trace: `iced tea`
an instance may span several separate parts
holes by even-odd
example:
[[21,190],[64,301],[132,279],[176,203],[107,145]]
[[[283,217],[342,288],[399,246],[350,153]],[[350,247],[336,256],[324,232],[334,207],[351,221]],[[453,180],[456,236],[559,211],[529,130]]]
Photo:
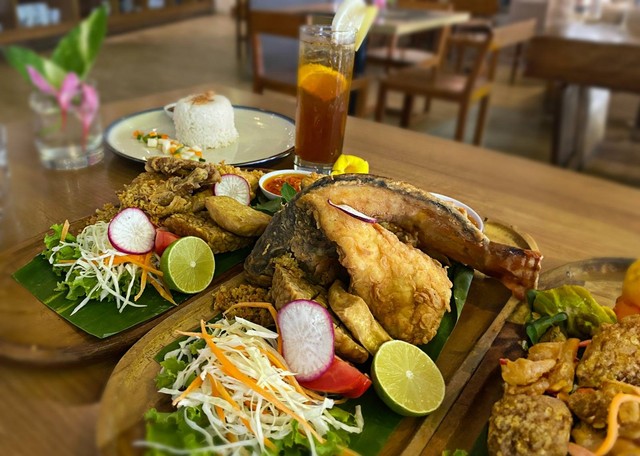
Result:
[[295,167],[328,174],[337,158],[341,154],[347,117],[350,87],[353,68],[355,30],[335,32],[328,26],[303,26],[301,32],[298,78],[298,93],[296,119],[296,146]]

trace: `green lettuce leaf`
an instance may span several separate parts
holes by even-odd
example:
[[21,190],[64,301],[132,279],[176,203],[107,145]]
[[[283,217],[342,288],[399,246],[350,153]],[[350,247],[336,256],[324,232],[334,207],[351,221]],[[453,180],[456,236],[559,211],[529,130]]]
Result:
[[612,309],[598,304],[586,288],[576,285],[563,285],[563,286],[535,293],[533,300],[532,309],[542,316],[552,316],[562,312],[567,313],[567,320],[562,323],[565,334],[570,337],[576,337],[582,339],[589,339],[597,332],[602,324],[608,323],[612,324],[617,322],[615,314]]

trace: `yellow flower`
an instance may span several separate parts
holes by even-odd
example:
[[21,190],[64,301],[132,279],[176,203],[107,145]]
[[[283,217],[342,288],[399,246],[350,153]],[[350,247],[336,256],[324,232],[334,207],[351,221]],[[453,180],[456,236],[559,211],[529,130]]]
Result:
[[348,173],[363,173],[365,174],[369,172],[369,165],[367,161],[357,156],[353,155],[349,155],[342,154],[338,158],[334,165],[333,164],[332,175],[336,175]]

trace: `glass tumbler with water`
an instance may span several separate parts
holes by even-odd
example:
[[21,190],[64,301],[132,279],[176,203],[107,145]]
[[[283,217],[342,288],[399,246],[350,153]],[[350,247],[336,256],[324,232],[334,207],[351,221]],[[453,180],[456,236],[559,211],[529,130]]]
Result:
[[326,25],[310,25],[301,27],[298,70],[295,155],[294,160],[295,168],[330,174],[334,163],[342,152],[348,109],[350,88],[354,63],[355,45],[355,30],[337,31]]
[[83,168],[100,162],[103,158],[102,129],[99,115],[87,116],[81,112],[81,107],[72,103],[66,111],[62,111],[55,97],[39,92],[31,93],[30,105],[34,114],[34,126],[35,142],[43,166],[52,169],[74,169]]

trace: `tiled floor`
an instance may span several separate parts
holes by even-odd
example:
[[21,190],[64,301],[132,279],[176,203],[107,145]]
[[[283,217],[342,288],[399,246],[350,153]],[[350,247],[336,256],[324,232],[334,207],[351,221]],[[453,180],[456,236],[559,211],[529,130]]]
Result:
[[[214,16],[203,17],[108,38],[92,73],[98,83],[103,101],[121,100],[130,96],[200,84],[209,81],[251,90],[248,63],[236,61],[234,31],[234,22],[228,14],[221,13]],[[541,81],[522,79],[512,86],[507,83],[508,66],[500,67],[492,98],[490,113],[485,136],[484,147],[537,160],[548,161],[550,154],[552,116],[544,108],[545,84]],[[640,96],[614,93],[611,100],[605,140],[584,171],[640,188],[640,142],[631,141],[633,119],[640,102]],[[28,97],[30,87],[4,62],[0,62],[0,123],[29,117]],[[445,102],[434,101],[428,117],[410,128],[414,130],[451,138],[455,123],[456,107]],[[398,124],[398,117],[387,116],[385,122]],[[475,122],[472,118],[469,123],[469,135]],[[374,103],[375,93],[373,89],[370,102]]]

